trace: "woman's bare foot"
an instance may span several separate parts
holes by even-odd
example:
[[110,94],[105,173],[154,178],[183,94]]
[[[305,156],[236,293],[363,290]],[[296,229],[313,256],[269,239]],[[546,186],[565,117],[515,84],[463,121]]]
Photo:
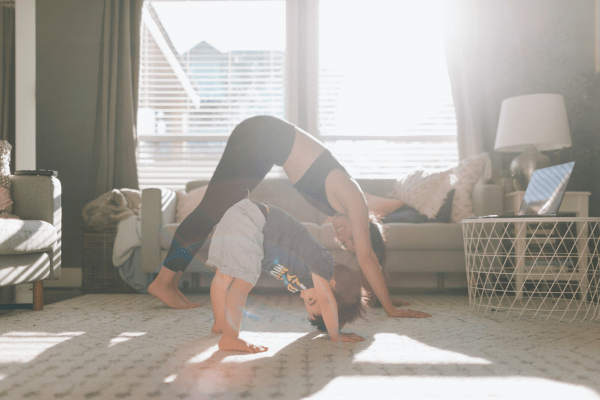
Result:
[[177,309],[188,309],[193,307],[191,302],[183,300],[178,293],[174,284],[174,278],[177,273],[166,268],[167,267],[162,266],[160,272],[148,288],[148,293],[162,301],[163,303],[172,308]]
[[212,333],[219,334],[223,333],[223,328],[221,324],[219,324],[215,323],[212,328],[211,331]]
[[187,299],[183,293],[182,293],[178,287],[174,286],[174,288],[176,291],[178,295],[184,302],[188,304],[189,308],[194,308],[201,307],[202,304],[200,303],[194,303]]
[[257,353],[264,352],[268,350],[268,348],[263,346],[254,345],[247,343],[244,340],[237,338],[238,339],[222,337],[218,343],[219,350],[226,351],[235,351],[251,353]]

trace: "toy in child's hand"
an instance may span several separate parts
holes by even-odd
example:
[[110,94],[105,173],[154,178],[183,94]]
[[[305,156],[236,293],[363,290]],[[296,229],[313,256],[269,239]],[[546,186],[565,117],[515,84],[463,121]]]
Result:
[[33,175],[52,176],[57,177],[58,173],[57,171],[44,169],[40,169],[36,170],[19,170],[15,171],[15,175]]

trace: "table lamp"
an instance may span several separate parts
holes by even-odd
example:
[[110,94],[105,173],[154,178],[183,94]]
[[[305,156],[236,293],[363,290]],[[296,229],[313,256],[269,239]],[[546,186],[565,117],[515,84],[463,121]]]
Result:
[[572,145],[565,104],[563,96],[558,94],[532,94],[513,97],[503,100],[501,107],[494,149],[500,152],[523,152],[510,163],[510,171],[516,190],[525,190],[534,170],[549,166],[550,161],[548,156],[539,151],[557,150]]

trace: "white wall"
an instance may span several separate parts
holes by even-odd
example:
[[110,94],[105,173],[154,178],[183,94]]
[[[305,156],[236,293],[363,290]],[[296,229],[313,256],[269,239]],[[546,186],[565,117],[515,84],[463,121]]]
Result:
[[16,33],[15,42],[16,95],[15,144],[15,169],[20,170],[36,170],[36,164],[36,33],[36,2],[32,0],[15,0],[15,29]]

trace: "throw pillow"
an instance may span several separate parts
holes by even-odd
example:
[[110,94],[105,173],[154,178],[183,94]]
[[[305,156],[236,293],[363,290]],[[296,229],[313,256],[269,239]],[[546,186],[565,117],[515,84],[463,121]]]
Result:
[[415,223],[415,224],[428,222],[449,223],[451,212],[454,193],[452,189],[448,194],[442,206],[439,211],[433,219],[428,218],[426,215],[421,214],[414,208],[406,204],[402,206],[382,219],[382,223]]
[[489,171],[485,168],[491,165],[491,160],[488,153],[481,153],[481,154],[462,160],[459,165],[451,170],[454,182],[453,187],[455,190],[452,207],[451,217],[450,218],[451,222],[460,222],[462,219],[474,216],[472,198],[472,189],[477,183],[484,180]]
[[12,147],[9,142],[4,140],[0,140],[0,175],[10,175],[10,167],[11,151]]
[[394,198],[404,201],[404,203],[416,209],[420,214],[424,214],[430,219],[435,218],[443,204],[448,194],[452,188],[450,171],[445,171],[429,174],[421,170],[417,170],[395,184],[392,191],[388,196]]
[[7,181],[9,176],[0,176],[0,217],[4,217],[9,215],[12,210],[12,202],[9,187],[4,186],[5,177]]
[[207,185],[200,187],[186,193],[177,190],[176,222],[180,223],[199,205],[203,198],[206,191]]

